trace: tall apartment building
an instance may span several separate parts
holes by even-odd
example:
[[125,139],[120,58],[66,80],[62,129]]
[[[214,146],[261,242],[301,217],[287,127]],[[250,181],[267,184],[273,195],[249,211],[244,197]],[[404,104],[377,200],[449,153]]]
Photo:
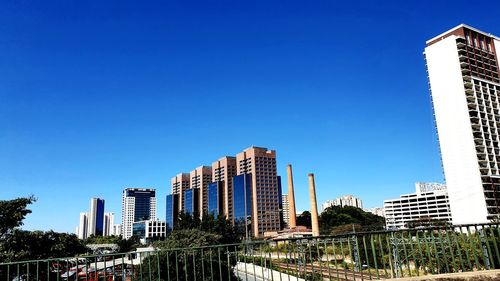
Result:
[[204,214],[208,212],[208,186],[212,181],[212,168],[208,166],[200,166],[190,172],[190,189],[198,189],[199,194],[198,199],[199,201],[197,205],[199,207],[196,211],[200,216],[200,218]]
[[221,194],[223,206],[222,212],[225,217],[229,220],[234,223],[234,219],[233,212],[234,214],[233,195],[233,177],[237,175],[236,158],[230,156],[226,156],[212,163],[212,182],[222,182],[222,194]]
[[183,211],[184,207],[184,191],[190,188],[190,174],[188,173],[180,173],[171,179],[172,193],[173,194],[178,194],[179,198],[178,211]]
[[88,214],[85,212],[81,212],[80,215],[79,224],[76,230],[76,233],[79,239],[86,239],[88,236]]
[[334,206],[349,206],[356,207],[362,209],[363,207],[362,200],[352,195],[344,195],[344,196],[336,198],[337,199],[329,200],[325,201],[321,206],[321,212],[322,212],[329,207]]
[[283,224],[282,228],[287,228],[289,225],[290,221],[290,217],[289,202],[288,194],[282,194],[282,202],[283,214],[283,218],[284,226]]
[[127,239],[133,235],[133,223],[135,222],[147,220],[156,220],[156,193],[155,189],[145,188],[127,188],[123,190],[122,203],[122,238]]
[[425,56],[443,167],[447,186],[453,224],[476,223],[483,223],[500,216],[499,202],[500,193],[500,85],[498,61],[498,53],[500,49],[500,38],[466,25],[462,24],[427,41],[425,51]]
[[90,208],[88,214],[88,236],[93,235],[100,236],[104,236],[104,210],[105,200],[98,198],[91,198],[90,203]]
[[416,224],[436,221],[451,222],[450,204],[446,185],[437,183],[415,183],[416,193],[401,195],[399,199],[384,200],[384,210],[386,221],[386,229],[395,229],[408,228],[412,223]]
[[104,213],[104,225],[103,236],[107,236],[116,235],[114,232],[114,213],[112,212],[106,212],[108,213]]
[[281,229],[280,220],[280,213],[281,191],[279,191],[279,187],[276,164],[276,151],[265,148],[255,147],[251,147],[236,155],[237,167],[237,175],[247,174],[251,174],[251,204],[252,216],[251,223],[253,236],[262,236],[265,232],[278,231]]

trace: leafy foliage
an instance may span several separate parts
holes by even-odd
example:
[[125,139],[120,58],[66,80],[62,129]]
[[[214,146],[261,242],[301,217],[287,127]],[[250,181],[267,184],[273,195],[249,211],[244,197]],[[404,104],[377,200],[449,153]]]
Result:
[[385,222],[384,218],[368,212],[366,212],[359,208],[348,206],[331,206],[321,213],[319,220],[320,226],[320,230],[322,234],[341,234],[351,232],[353,231],[353,225],[355,231],[371,231],[384,229]]
[[[161,249],[159,253],[145,258],[144,264],[159,262],[160,276],[169,276],[177,275],[188,280],[238,280],[231,269],[236,265],[236,260],[230,252],[233,250],[226,247],[206,249],[205,251],[199,249],[194,251],[193,248],[207,246],[236,243],[240,241],[241,234],[237,230],[229,221],[223,218],[216,218],[212,215],[208,214],[204,216],[203,220],[200,220],[198,216],[181,213],[178,221],[175,225],[174,229],[170,234],[165,241],[157,241],[153,243],[153,247]],[[145,279],[148,275],[157,276],[159,268],[155,267],[151,269],[147,268],[141,273]]]
[[0,260],[3,262],[26,260],[41,259],[61,257],[68,257],[77,255],[86,252],[87,250],[83,243],[74,234],[60,233],[52,231],[28,231],[16,229],[11,234],[7,236],[5,240],[0,243],[2,250],[0,253]]
[[11,200],[0,200],[0,239],[6,238],[4,237],[10,234],[14,229],[23,225],[23,221],[26,216],[32,212],[31,210],[27,209],[28,205],[36,201],[36,199],[32,196],[25,198],[19,198]]
[[86,252],[86,249],[82,242],[74,234],[60,233],[52,231],[42,232],[44,231],[25,231],[18,228],[23,225],[23,221],[27,214],[32,212],[26,207],[37,200],[33,196],[26,198],[19,198],[11,200],[4,200],[0,201],[0,262],[51,258],[52,257],[66,257],[75,255]]
[[299,226],[304,226],[310,229],[312,227],[311,220],[311,213],[308,211],[304,211],[303,213],[296,217],[296,224]]

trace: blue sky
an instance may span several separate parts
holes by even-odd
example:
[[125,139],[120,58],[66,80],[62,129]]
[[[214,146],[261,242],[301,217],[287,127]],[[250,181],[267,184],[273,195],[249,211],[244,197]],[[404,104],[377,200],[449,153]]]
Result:
[[[33,194],[38,198],[26,222],[26,229],[73,231],[80,211],[87,211],[90,197],[105,198],[107,211],[121,212],[121,192],[124,187],[156,187],[159,195],[159,217],[164,219],[165,199],[172,176],[212,162],[222,156],[235,154],[252,144],[278,150],[278,173],[286,177],[286,163],[293,163],[298,211],[308,208],[307,173],[315,172],[319,202],[346,194],[354,194],[362,198],[366,207],[382,206],[383,200],[412,192],[416,181],[444,181],[422,53],[426,40],[463,22],[490,33],[500,35],[500,20],[492,14],[473,12],[468,1],[391,1],[152,1],[144,4],[134,1],[4,1],[0,10],[0,200]],[[478,1],[492,11],[500,10],[499,1]]]

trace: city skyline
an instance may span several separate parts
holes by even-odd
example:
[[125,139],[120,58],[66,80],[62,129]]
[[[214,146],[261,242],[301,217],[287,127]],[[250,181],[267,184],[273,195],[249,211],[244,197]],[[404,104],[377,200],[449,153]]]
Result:
[[[314,172],[318,203],[350,192],[362,198],[366,208],[381,206],[385,199],[412,192],[414,182],[444,182],[423,54],[425,41],[461,23],[500,35],[498,20],[471,14],[458,3],[452,6],[435,0],[431,3],[365,2],[334,3],[320,2],[306,3],[252,2],[196,6],[153,3],[149,6],[70,3],[61,7],[52,3],[9,4],[1,11],[0,52],[5,55],[0,66],[0,115],[0,199],[9,199],[33,194],[37,198],[23,228],[73,232],[79,214],[91,197],[104,198],[109,210],[120,210],[122,189],[131,186],[151,186],[157,190],[159,219],[165,220],[165,197],[170,191],[170,178],[179,171],[187,171],[227,154],[231,155],[251,145],[268,147],[277,151],[279,175],[285,175],[288,163],[294,166],[295,198],[308,198],[307,173]],[[297,200],[296,210],[309,209],[307,200]],[[215,119],[214,112],[226,114]],[[491,2],[492,10],[500,3]]]

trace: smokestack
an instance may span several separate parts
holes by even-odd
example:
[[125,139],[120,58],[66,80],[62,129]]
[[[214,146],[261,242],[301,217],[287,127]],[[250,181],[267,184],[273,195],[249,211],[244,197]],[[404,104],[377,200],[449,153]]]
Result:
[[309,191],[310,195],[311,211],[311,216],[312,228],[313,236],[319,236],[319,226],[318,219],[317,202],[316,198],[315,185],[314,175],[315,174],[311,173],[308,175],[309,181]]
[[295,228],[296,226],[296,211],[295,206],[294,187],[293,182],[292,167],[290,163],[287,167],[288,183],[288,191],[289,211],[289,228]]

